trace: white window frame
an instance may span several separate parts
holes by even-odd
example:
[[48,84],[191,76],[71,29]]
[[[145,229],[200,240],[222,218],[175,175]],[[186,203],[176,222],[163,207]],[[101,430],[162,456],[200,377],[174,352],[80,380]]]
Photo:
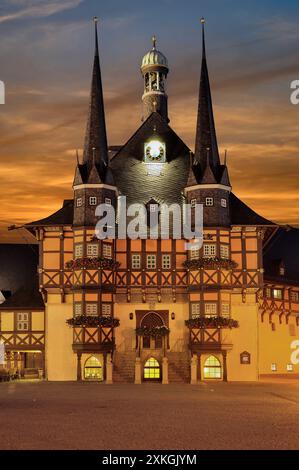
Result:
[[277,370],[277,363],[271,363],[271,370],[272,372],[276,372]]
[[76,207],[82,207],[83,205],[83,199],[82,197],[78,197],[76,200]]
[[199,259],[199,256],[200,252],[198,247],[194,246],[195,247],[191,247],[190,252],[190,259],[192,260]]
[[105,198],[105,204],[108,205],[112,205],[112,202],[111,198]]
[[208,317],[213,317],[217,316],[217,303],[211,302],[206,302],[205,305],[205,316]]
[[86,315],[91,316],[97,316],[98,314],[98,304],[96,303],[86,303],[85,309],[86,313]]
[[197,201],[196,197],[195,199],[194,197],[193,200],[192,198],[190,202],[191,208],[195,208]]
[[206,197],[205,200],[205,206],[208,207],[213,207],[214,205],[214,198],[212,197]]
[[102,254],[103,258],[111,259],[112,257],[112,245],[107,243],[103,243],[102,246]]
[[156,257],[156,255],[151,254],[147,254],[146,259],[146,263],[147,269],[156,269],[157,262]]
[[289,372],[293,372],[294,369],[293,364],[289,363],[287,365],[287,371]]
[[204,244],[203,247],[203,257],[206,258],[212,258],[216,257],[217,251],[217,249],[216,244]]
[[101,307],[102,316],[109,317],[113,316],[112,315],[112,307],[111,303],[102,303],[102,309]]
[[83,244],[76,244],[74,249],[74,253],[75,259],[82,258],[83,256]]
[[131,258],[131,268],[133,269],[137,269],[137,270],[141,269],[141,255],[137,253],[132,253]]
[[223,198],[221,198],[221,207],[226,208],[227,208],[227,199]]
[[221,305],[221,316],[225,317],[229,317],[230,315],[230,303],[228,302],[222,302]]
[[157,212],[159,207],[158,208],[158,204],[154,203],[153,203],[149,205],[149,210],[152,214],[153,213]]
[[98,257],[99,253],[99,245],[97,244],[87,244],[87,257]]
[[92,206],[96,206],[97,204],[97,197],[95,196],[90,196],[89,199],[89,205]]
[[191,318],[196,318],[200,317],[200,303],[192,303],[191,306]]
[[171,255],[169,254],[163,254],[162,257],[162,269],[171,269]]
[[220,258],[225,259],[229,259],[230,254],[229,250],[229,246],[227,245],[221,244],[220,247]]
[[29,313],[27,312],[23,312],[25,313],[18,312],[17,315],[16,327],[17,331],[28,331],[29,329]]
[[77,316],[81,316],[82,314],[82,303],[78,303],[80,302],[74,304],[74,315]]

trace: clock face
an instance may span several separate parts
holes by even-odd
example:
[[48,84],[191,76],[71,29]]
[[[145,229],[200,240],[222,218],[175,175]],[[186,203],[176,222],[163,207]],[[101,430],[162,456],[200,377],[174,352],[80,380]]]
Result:
[[145,144],[145,153],[146,161],[149,162],[156,162],[156,163],[165,161],[165,144],[155,140]]

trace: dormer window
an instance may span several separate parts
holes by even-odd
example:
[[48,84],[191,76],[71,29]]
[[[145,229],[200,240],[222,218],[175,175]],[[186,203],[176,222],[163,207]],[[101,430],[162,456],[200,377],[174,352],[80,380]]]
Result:
[[214,205],[214,198],[210,197],[206,197],[205,200],[205,205],[208,207],[210,207]]
[[83,204],[83,199],[84,198],[80,197],[76,199],[76,207],[81,207]]
[[111,205],[112,203],[112,202],[110,198],[105,198],[105,204],[107,205]]
[[196,199],[191,199],[190,204],[191,204],[191,208],[195,208],[197,201]]

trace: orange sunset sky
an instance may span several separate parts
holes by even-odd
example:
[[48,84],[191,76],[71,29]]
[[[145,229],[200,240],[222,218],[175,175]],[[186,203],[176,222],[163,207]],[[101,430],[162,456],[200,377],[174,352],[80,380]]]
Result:
[[85,0],[49,1],[3,0],[0,11],[0,79],[6,84],[6,105],[0,105],[0,162],[1,198],[0,229],[1,241],[22,241],[20,234],[6,231],[8,224],[19,224],[47,216],[59,208],[64,198],[71,198],[76,148],[81,153],[84,137],[93,53],[93,27],[91,19],[95,14],[100,17],[100,50],[109,145],[123,144],[141,123],[141,99],[143,83],[139,69],[141,58],[151,46],[150,37],[156,33],[159,49],[168,57],[170,69],[168,84],[170,124],[189,146],[193,149],[201,53],[200,17],[205,15],[208,63],[212,88],[218,142],[221,154],[228,148],[228,161],[233,191],[261,215],[278,223],[299,225],[299,107],[290,103],[290,82],[299,78],[298,46],[299,42],[299,6],[293,1],[252,1],[247,7],[236,1],[185,1],[168,0],[145,2],[131,2]]

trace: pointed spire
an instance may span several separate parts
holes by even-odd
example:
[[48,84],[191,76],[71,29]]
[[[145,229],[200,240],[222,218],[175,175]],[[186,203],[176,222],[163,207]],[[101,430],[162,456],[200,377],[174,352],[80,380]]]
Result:
[[189,171],[188,178],[187,182],[186,187],[196,186],[198,184],[196,179],[193,167],[193,156],[191,151],[190,150],[189,167]]
[[205,19],[201,18],[202,30],[202,58],[200,82],[197,123],[195,146],[195,162],[200,163],[202,172],[203,172],[207,164],[207,154],[206,149],[210,147],[210,165],[214,173],[217,175],[220,163],[213,112],[212,100],[206,56],[205,33]]
[[156,46],[157,40],[155,35],[152,36],[152,41],[153,45],[152,50],[156,50]]
[[206,164],[201,180],[201,184],[213,184],[217,183],[215,176],[211,167],[210,158],[210,148],[207,148],[206,151]]
[[98,20],[95,16],[94,20],[95,26],[95,49],[92,79],[90,101],[85,140],[83,157],[83,161],[90,170],[94,161],[98,168],[102,178],[104,178],[105,168],[108,163],[108,155],[106,129],[102,83],[100,66],[97,25]]

